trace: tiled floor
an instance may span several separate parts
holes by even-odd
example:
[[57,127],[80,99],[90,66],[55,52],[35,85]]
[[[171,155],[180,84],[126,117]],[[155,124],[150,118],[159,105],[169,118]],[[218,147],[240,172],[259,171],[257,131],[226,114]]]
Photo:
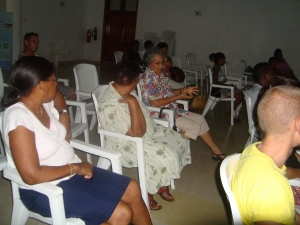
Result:
[[[231,224],[230,217],[230,209],[220,183],[219,172],[220,163],[212,160],[210,151],[206,145],[199,139],[195,141],[191,141],[192,164],[185,167],[181,174],[181,178],[175,181],[176,189],[171,191],[176,200],[170,203],[165,201],[156,194],[155,199],[164,207],[159,211],[151,211],[151,215],[154,225],[222,225]],[[230,121],[225,115],[230,106],[225,103],[219,103],[213,111],[208,112],[206,118],[213,136],[216,142],[226,154],[241,152],[248,137],[247,128],[247,117],[245,107],[242,108],[240,117],[242,121],[230,127]],[[6,225],[10,223],[12,203],[10,183],[4,179],[0,179],[0,224]],[[100,83],[101,84],[109,83],[112,65],[108,64],[97,65]],[[58,77],[63,78],[69,78],[71,87],[75,85],[72,69],[73,65],[69,64],[65,70],[62,66],[58,68]],[[90,133],[91,144],[99,144],[99,138],[95,128]],[[136,169],[123,169],[123,174],[131,177],[137,179],[137,174]],[[30,219],[25,223],[29,225],[44,224],[34,220]],[[4,80],[7,80],[7,75],[4,74]]]

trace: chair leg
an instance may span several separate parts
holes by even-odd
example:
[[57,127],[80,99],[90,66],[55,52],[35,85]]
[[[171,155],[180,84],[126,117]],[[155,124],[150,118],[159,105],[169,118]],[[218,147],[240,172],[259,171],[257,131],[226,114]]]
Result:
[[209,109],[212,110],[213,110],[217,103],[215,100],[212,104],[211,108]]
[[244,147],[244,149],[251,143],[251,139],[250,141],[251,137],[250,135],[249,138],[248,138],[246,143]]
[[94,126],[95,126],[96,122],[97,119],[95,114],[93,114],[92,117],[90,125],[90,128],[88,129],[93,130]]
[[175,189],[175,184],[174,179],[171,179],[171,189]]
[[25,206],[23,204],[20,199],[14,199],[13,208],[11,224],[14,225],[22,225],[26,224],[27,218],[28,220],[29,212]]
[[209,96],[207,102],[203,111],[202,116],[205,116],[208,111],[211,107],[213,103],[213,101],[214,100],[210,99],[214,97]]

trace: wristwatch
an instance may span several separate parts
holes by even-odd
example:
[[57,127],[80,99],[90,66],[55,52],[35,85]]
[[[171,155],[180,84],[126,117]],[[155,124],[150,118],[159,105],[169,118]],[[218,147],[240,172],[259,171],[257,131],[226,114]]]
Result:
[[64,109],[60,111],[59,114],[60,115],[64,113],[64,114],[68,114],[68,113],[67,109]]

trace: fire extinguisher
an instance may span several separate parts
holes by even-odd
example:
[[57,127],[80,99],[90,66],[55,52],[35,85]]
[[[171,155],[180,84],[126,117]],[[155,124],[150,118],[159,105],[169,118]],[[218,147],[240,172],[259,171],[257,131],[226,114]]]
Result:
[[93,29],[92,35],[95,41],[96,39],[97,41],[97,27],[96,27],[94,28]]
[[89,29],[88,31],[87,29],[86,36],[86,42],[89,43],[91,42],[91,29]]

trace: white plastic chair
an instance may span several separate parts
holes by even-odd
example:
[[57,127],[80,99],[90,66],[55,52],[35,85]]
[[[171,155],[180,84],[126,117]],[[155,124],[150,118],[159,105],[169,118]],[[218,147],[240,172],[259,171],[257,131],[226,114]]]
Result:
[[249,137],[244,147],[245,148],[250,144],[253,142],[254,135],[256,130],[254,125],[252,111],[252,105],[250,96],[248,96],[246,91],[243,91],[244,97],[246,104],[247,113],[248,121],[248,131],[250,136]]
[[176,56],[172,56],[171,59],[173,63],[173,67],[174,66],[181,68],[182,68],[181,58]]
[[222,162],[220,168],[220,176],[222,184],[223,187],[226,194],[226,196],[230,204],[231,211],[232,215],[232,219],[233,225],[242,225],[242,221],[238,206],[234,195],[231,189],[230,184],[232,179],[234,168],[239,159],[241,155],[242,154],[233,154],[235,155],[230,155],[225,158]]
[[[208,76],[207,69],[207,65],[203,64],[196,63],[196,55],[192,53],[188,53],[186,56],[187,64],[187,70],[191,70],[196,71],[200,74],[200,85],[203,86],[203,79],[206,78],[207,80]],[[206,82],[207,89],[208,91],[208,82]]]
[[233,74],[231,70],[231,65],[230,63],[226,61],[226,63],[224,65],[224,70],[225,70],[224,72],[226,76],[227,80],[234,80],[238,81],[238,85],[237,88],[241,90],[247,87],[247,76],[245,75]]
[[123,52],[121,51],[116,51],[114,52],[115,62],[118,63],[122,60],[123,54]]
[[183,70],[183,71],[185,74],[184,86],[186,87],[187,86],[198,86],[198,75],[197,71],[189,70]]
[[116,51],[114,52],[115,60],[116,63],[121,62],[123,55],[124,52],[118,51]]
[[[12,186],[13,202],[13,208],[11,224],[14,225],[24,225],[29,217],[36,219],[48,224],[61,225],[65,224],[84,225],[85,223],[81,220],[77,218],[65,218],[65,212],[63,200],[63,192],[61,188],[57,186],[47,183],[43,183],[35,185],[28,185],[23,182],[15,166],[11,155],[7,153],[7,158],[8,162],[7,166],[3,170],[3,176],[11,181]],[[47,196],[49,200],[52,218],[44,217],[36,213],[27,210],[20,199],[18,186],[21,185],[38,192],[43,194]],[[104,157],[109,159],[112,163],[112,171],[116,173],[122,174],[121,161],[121,157],[120,153],[113,151],[77,140],[71,140],[70,144],[74,148],[85,153],[94,155],[98,157]]]
[[[91,93],[93,89],[97,87],[99,83],[97,71],[95,65],[89,64],[79,64],[75,66],[74,65],[73,72],[74,70],[75,81],[76,87],[77,101],[84,101],[90,99],[91,99]],[[92,115],[92,117],[89,129],[92,130],[94,127],[96,123],[96,113],[94,107],[93,102],[89,102],[86,106],[87,111],[87,115]],[[78,111],[77,109],[75,118],[75,122],[80,121],[80,117],[81,117],[79,109]]]
[[[136,143],[137,151],[138,164],[138,168],[139,182],[142,194],[143,199],[149,211],[149,204],[148,193],[146,183],[145,163],[144,154],[145,154],[144,149],[144,145],[143,138],[129,136],[109,131],[103,129],[100,123],[100,119],[98,118],[98,132],[100,136],[100,144],[101,146],[105,146],[105,136],[108,136],[123,139],[132,141]],[[96,110],[99,106],[98,102],[107,88],[109,86],[107,85],[98,86],[98,87],[92,91],[92,96]],[[108,166],[107,160],[100,159],[98,163],[101,163],[101,165],[97,164],[102,167],[103,165]],[[97,116],[98,117],[98,113]]]
[[[3,145],[2,141],[2,137],[0,137],[0,172],[3,169],[7,162],[5,154]],[[1,102],[4,95],[4,86],[6,86],[8,85],[4,85],[2,71],[0,67],[0,102]]]
[[[212,73],[210,68],[207,68],[208,70],[210,86],[210,89],[207,102],[203,111],[202,116],[204,116],[207,114],[208,110],[213,110],[216,104],[221,101],[230,101],[231,119],[231,125],[234,125],[234,113],[235,115],[234,104],[235,99],[234,96],[234,87],[229,86],[219,85],[213,84],[213,82]],[[230,90],[230,97],[224,98],[218,98],[211,95],[211,91],[213,87],[217,88],[228,89]],[[236,110],[237,112],[238,114],[238,110]]]
[[58,67],[58,61],[59,57],[62,57],[64,61],[65,67],[66,69],[66,54],[60,51],[58,44],[54,43],[50,43],[49,45],[50,51],[50,60],[52,63],[53,61],[56,68]]

